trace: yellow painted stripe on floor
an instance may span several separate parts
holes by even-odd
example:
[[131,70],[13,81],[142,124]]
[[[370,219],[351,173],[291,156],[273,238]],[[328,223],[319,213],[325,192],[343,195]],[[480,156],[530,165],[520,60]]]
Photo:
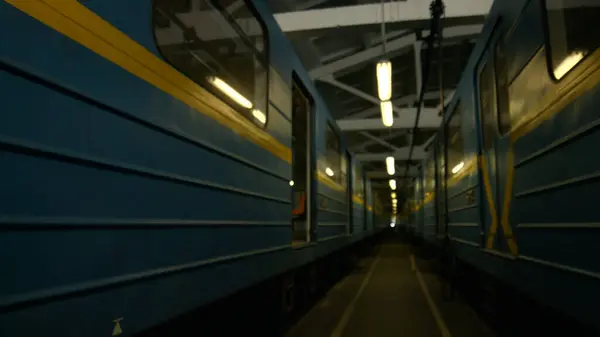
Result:
[[352,300],[346,308],[340,320],[333,331],[330,336],[333,337],[341,337],[343,332],[346,327],[355,308],[357,302],[360,297],[364,291],[370,280],[374,272],[376,266],[380,259],[381,253],[380,249],[375,260],[371,266],[369,271],[362,283],[356,294]]
[[[442,336],[443,337],[452,337],[452,336],[437,306],[433,300],[427,286],[422,276],[415,263],[415,268],[414,270],[421,289],[426,299],[428,305],[438,328]],[[414,257],[411,253],[410,257],[412,262],[414,261]]]

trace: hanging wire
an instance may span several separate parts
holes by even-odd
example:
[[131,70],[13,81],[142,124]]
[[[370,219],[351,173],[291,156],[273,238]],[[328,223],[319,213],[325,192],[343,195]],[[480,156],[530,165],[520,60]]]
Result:
[[381,13],[382,17],[381,24],[381,35],[383,52],[382,55],[386,56],[387,50],[386,34],[385,17],[385,0],[381,0]]
[[431,65],[432,57],[432,52],[435,46],[438,46],[439,68],[438,75],[440,79],[441,93],[440,93],[442,112],[444,109],[443,95],[442,71],[442,39],[443,41],[441,20],[444,15],[445,7],[442,0],[433,0],[430,6],[431,19],[430,24],[430,34],[425,40],[427,44],[427,47],[425,51],[425,60],[422,71],[422,80],[417,109],[417,112],[414,125],[412,129],[412,134],[408,159],[406,163],[405,171],[403,177],[404,182],[407,178],[410,166],[414,147],[414,139],[416,134],[421,113],[423,107],[424,95]]

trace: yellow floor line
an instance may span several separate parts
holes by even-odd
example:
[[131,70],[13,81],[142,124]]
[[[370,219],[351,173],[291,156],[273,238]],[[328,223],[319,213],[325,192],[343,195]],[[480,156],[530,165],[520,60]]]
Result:
[[443,337],[452,337],[452,336],[445,323],[438,308],[433,300],[420,272],[416,266],[414,261],[414,257],[411,253],[410,257],[411,263],[411,269],[414,270],[422,291],[425,297],[431,312],[433,316],[437,326],[442,336]]
[[355,296],[350,303],[346,308],[340,320],[330,336],[333,337],[341,337],[344,330],[349,321],[354,309],[357,302],[370,280],[372,276],[376,266],[379,261],[381,254],[381,250],[380,250],[368,273],[364,279],[360,287]]

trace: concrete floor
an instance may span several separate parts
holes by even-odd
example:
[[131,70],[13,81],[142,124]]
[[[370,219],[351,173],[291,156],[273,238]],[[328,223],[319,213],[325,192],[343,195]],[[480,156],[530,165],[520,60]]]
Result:
[[449,302],[443,302],[438,277],[431,272],[430,262],[412,256],[409,245],[393,239],[376,247],[372,255],[362,259],[355,270],[331,288],[325,297],[288,331],[286,337],[383,337],[387,336],[424,337],[490,337],[494,336],[490,329],[483,323],[472,309],[459,299]]

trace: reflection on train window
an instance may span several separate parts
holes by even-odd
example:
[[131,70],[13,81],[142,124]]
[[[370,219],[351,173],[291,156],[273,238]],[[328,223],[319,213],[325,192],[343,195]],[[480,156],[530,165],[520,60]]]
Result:
[[363,200],[364,196],[364,186],[361,169],[357,166],[353,164],[353,186],[354,194]]
[[499,132],[503,135],[510,131],[511,125],[509,110],[509,103],[507,69],[507,58],[503,41],[501,38],[495,48],[494,55],[494,68],[496,89],[498,126]]
[[462,125],[462,114],[461,103],[458,102],[447,125],[447,137],[446,141],[447,147],[447,153],[448,167],[450,170],[448,177],[450,177],[461,172],[464,167],[464,144],[461,127]]
[[325,173],[334,181],[338,183],[342,182],[341,162],[340,141],[338,136],[331,125],[327,123],[326,140],[326,164]]
[[425,198],[426,198],[432,195],[435,189],[435,162],[433,157],[432,157],[427,160],[425,167],[424,181],[425,189]]
[[490,149],[492,145],[495,133],[495,118],[496,106],[495,83],[493,70],[491,62],[487,62],[484,66],[480,74],[479,81],[479,95],[480,111],[483,140],[483,147],[486,151]]
[[262,24],[253,13],[247,1],[235,1],[235,5],[227,5],[228,1],[206,0],[156,0],[153,19],[156,43],[161,54],[168,62],[182,73],[226,102],[245,117],[259,126],[264,126],[267,121],[268,62],[265,50],[266,41],[265,30]]
[[600,45],[600,26],[597,21],[600,16],[600,2],[592,0],[546,0],[548,36],[549,40],[551,67],[553,74],[556,79],[560,79],[583,59],[587,55],[594,51]]

